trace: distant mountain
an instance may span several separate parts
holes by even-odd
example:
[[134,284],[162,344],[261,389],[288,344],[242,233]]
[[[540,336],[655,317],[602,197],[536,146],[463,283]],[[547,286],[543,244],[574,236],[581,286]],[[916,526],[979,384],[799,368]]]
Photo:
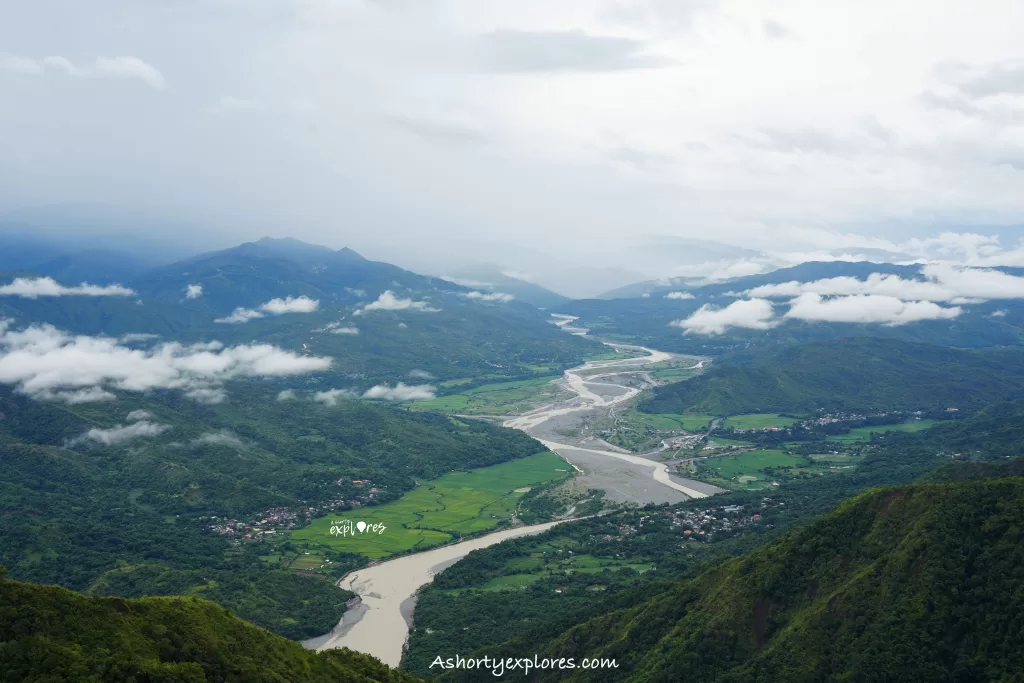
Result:
[[377,659],[345,649],[319,653],[246,623],[215,603],[195,598],[156,597],[133,599],[86,596],[55,586],[25,584],[6,579],[0,567],[0,639],[3,664],[0,676],[5,681],[228,681],[302,681],[306,683],[400,683],[421,680],[381,664]]
[[568,302],[570,299],[539,285],[511,275],[499,266],[488,264],[478,264],[453,269],[443,275],[444,279],[472,289],[491,293],[498,292],[510,294],[519,300],[542,309],[552,308]]
[[733,415],[757,412],[782,412],[804,414],[817,410],[940,410],[953,407],[963,410],[975,409],[992,402],[1024,397],[1024,351],[997,350],[971,351],[873,338],[847,338],[792,346],[739,363],[716,363],[710,370],[691,380],[656,388],[652,397],[641,404],[641,410],[653,413],[675,413],[690,412],[720,415]]
[[[540,658],[615,658],[618,668],[575,669],[571,681],[731,682],[838,680],[887,681],[976,681],[1013,680],[1024,668],[1024,651],[1020,647],[1019,615],[1024,611],[1024,547],[1019,540],[1024,508],[1024,479],[1012,478],[953,484],[907,486],[874,490],[851,499],[827,517],[745,556],[723,562],[691,579],[682,580],[636,607],[607,614],[571,629],[541,649]],[[540,671],[535,680],[565,680],[565,671]]]
[[[333,372],[369,386],[382,381],[408,381],[413,370],[440,380],[466,376],[523,377],[577,363],[601,348],[598,342],[569,335],[549,323],[549,315],[522,301],[493,301],[469,296],[473,289],[438,278],[426,277],[389,264],[367,260],[350,249],[335,250],[294,240],[263,239],[151,269],[132,279],[119,280],[136,292],[136,296],[0,297],[0,314],[20,323],[45,322],[76,333],[94,335],[153,334],[179,341],[266,342],[294,350],[335,358]],[[267,301],[303,297],[319,302],[313,312],[264,315],[259,310]],[[238,309],[258,313],[242,324],[225,324]],[[24,270],[0,273],[0,285],[31,274]],[[377,308],[361,313],[373,302]]]

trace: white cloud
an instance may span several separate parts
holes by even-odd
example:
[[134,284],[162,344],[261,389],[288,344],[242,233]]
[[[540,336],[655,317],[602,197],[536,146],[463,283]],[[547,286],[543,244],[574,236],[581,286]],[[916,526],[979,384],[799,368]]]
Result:
[[319,309],[319,302],[304,295],[297,297],[276,298],[262,304],[255,310],[238,307],[227,317],[215,319],[215,323],[239,324],[248,322],[255,319],[263,318],[266,314],[279,315],[290,313],[310,313]]
[[190,442],[193,447],[202,446],[224,446],[239,449],[243,449],[245,446],[241,439],[226,429],[215,432],[206,432]]
[[7,53],[0,53],[0,70],[16,73],[27,74],[40,74],[43,70],[42,66],[35,60],[28,57]]
[[414,369],[408,372],[408,376],[409,376],[414,378],[432,380],[437,378],[429,372],[424,370]]
[[153,418],[152,414],[145,410],[133,410],[127,415],[126,419],[130,422],[136,422],[142,420],[148,420]]
[[904,301],[896,297],[884,295],[853,295],[827,299],[816,293],[805,293],[790,302],[790,308],[784,317],[809,321],[855,323],[879,323],[889,325],[896,325],[925,320],[948,319],[957,317],[963,310],[958,307],[944,307],[929,301]]
[[489,301],[505,303],[513,300],[515,297],[511,294],[497,292],[491,293],[485,293],[477,291],[473,291],[462,295],[467,298],[482,301]]
[[120,341],[127,344],[134,343],[138,343],[152,341],[160,338],[160,335],[148,333],[128,333],[130,334],[125,334],[120,337]]
[[41,297],[80,296],[134,296],[135,292],[128,288],[118,285],[99,286],[86,283],[70,287],[62,285],[52,278],[48,277],[38,278],[28,278],[20,277],[14,279],[10,284],[0,286],[0,296],[7,295],[33,299]]
[[764,330],[771,328],[779,323],[773,319],[773,304],[765,299],[738,300],[721,309],[712,308],[707,303],[686,319],[674,321],[671,325],[684,329],[687,334],[692,333],[708,335],[724,333],[728,328],[735,327]]
[[109,429],[93,428],[74,441],[91,440],[109,446],[118,445],[139,438],[158,436],[171,428],[166,425],[157,424],[142,420],[126,426],[119,425]]
[[315,312],[319,307],[319,301],[315,300],[303,295],[298,297],[275,298],[261,305],[260,310],[273,315],[279,315],[289,313],[308,313]]
[[990,317],[1001,318],[1006,317],[1008,313],[1006,309],[1001,309],[995,311],[990,314]]
[[363,398],[405,401],[412,400],[430,400],[435,398],[435,391],[433,386],[427,385],[416,385],[412,386],[399,382],[396,386],[392,387],[386,384],[377,385],[363,393]]
[[920,272],[924,279],[906,279],[894,274],[871,273],[864,281],[850,276],[830,278],[802,283],[796,281],[760,286],[747,291],[747,296],[760,297],[793,297],[805,293],[813,293],[827,296],[872,294],[892,297],[908,301],[950,302],[956,304],[978,303],[984,300],[1024,298],[1024,278],[994,270],[956,266],[948,264],[932,264],[923,266]]
[[333,389],[325,391],[316,392],[313,397],[314,401],[322,403],[328,406],[335,406],[340,399],[356,398],[357,394],[351,390],[343,389]]
[[184,393],[187,397],[199,403],[206,405],[217,405],[227,401],[227,392],[221,387],[211,386],[203,387],[201,386],[189,389]]
[[112,399],[111,390],[140,392],[157,389],[179,389],[195,400],[206,402],[223,401],[224,393],[221,384],[228,379],[243,377],[300,375],[325,370],[331,366],[331,358],[302,356],[267,344],[243,345],[226,348],[218,342],[190,345],[162,343],[144,349],[130,348],[111,338],[72,335],[49,325],[33,325],[21,330],[11,330],[10,321],[0,321],[0,383],[14,385],[19,392],[35,398],[80,402]]
[[442,275],[440,278],[451,283],[470,288],[489,288],[493,286],[491,283],[469,279],[458,278]]
[[297,398],[297,394],[295,390],[289,389],[280,391],[275,399],[279,402],[283,402],[293,400]]
[[200,298],[203,294],[203,285],[199,284],[189,284],[186,289],[186,299],[195,299]]
[[536,279],[530,274],[519,271],[511,270],[505,270],[500,273],[506,277],[520,280],[531,284],[536,282]]
[[668,293],[663,297],[667,299],[680,300],[686,300],[695,298],[693,294],[686,292],[675,291]]
[[423,312],[437,312],[441,309],[432,308],[428,302],[424,301],[415,301],[410,298],[405,299],[396,297],[390,289],[381,294],[377,300],[365,305],[362,309],[355,311],[356,316],[368,311],[379,310],[391,311],[408,310]]

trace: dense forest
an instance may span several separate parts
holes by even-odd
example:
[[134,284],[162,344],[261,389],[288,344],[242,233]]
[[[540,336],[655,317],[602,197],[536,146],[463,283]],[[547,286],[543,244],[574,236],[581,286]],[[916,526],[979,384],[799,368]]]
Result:
[[191,598],[161,598],[127,599],[86,596],[55,586],[27,584],[9,580],[0,566],[0,681],[7,683],[63,681],[118,683],[122,682],[231,683],[400,683],[419,680],[405,673],[387,668],[374,658],[345,649],[321,653],[312,652],[295,643],[233,617],[213,602]]
[[793,346],[767,354],[756,355],[746,362],[716,363],[709,371],[691,380],[657,388],[652,397],[641,403],[640,410],[651,413],[695,413],[725,415],[765,412],[805,414],[815,411],[940,410],[953,407],[969,411],[994,402],[1024,397],[1024,352],[1003,350],[970,351],[872,338],[847,338]]
[[[629,610],[617,611],[569,630],[542,650],[549,657],[614,657],[618,669],[576,673],[567,680],[724,681],[799,680],[926,681],[1013,680],[1024,668],[1024,653],[1019,646],[1024,633],[1024,546],[1020,523],[1024,515],[1024,479],[1012,478],[939,485],[918,485],[875,490],[852,499],[826,517],[744,557],[724,562]],[[537,680],[566,680],[541,674]]]
[[[4,472],[0,490],[0,559],[13,578],[123,596],[196,594],[216,601],[257,624],[295,639],[321,634],[336,623],[348,594],[324,579],[274,569],[259,560],[259,543],[243,544],[209,532],[207,517],[255,517],[268,508],[315,509],[317,513],[395,499],[420,481],[456,470],[489,465],[537,453],[542,447],[523,433],[476,422],[357,401],[340,401],[335,407],[312,403],[302,409],[275,400],[275,389],[260,382],[235,382],[230,403],[203,406],[171,393],[123,399],[116,412],[147,411],[147,424],[163,428],[158,436],[111,444],[82,437],[92,429],[116,429],[128,421],[111,414],[109,404],[64,405],[34,401],[0,388],[0,461]],[[333,558],[336,572],[343,572],[363,558],[339,554]],[[369,480],[377,491],[371,498],[351,480]]]

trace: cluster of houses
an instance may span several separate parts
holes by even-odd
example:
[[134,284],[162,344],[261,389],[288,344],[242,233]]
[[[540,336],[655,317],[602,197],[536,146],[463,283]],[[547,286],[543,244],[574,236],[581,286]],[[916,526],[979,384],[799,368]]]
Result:
[[[664,531],[663,520],[668,521],[672,531],[689,540],[711,541],[715,536],[734,532],[750,525],[760,523],[762,517],[761,512],[747,512],[744,505],[731,505],[704,509],[686,509],[641,515],[635,524],[622,523],[617,526],[617,534],[605,534],[601,539],[605,541],[621,541],[634,534],[642,534],[646,525],[657,523],[659,531]],[[761,509],[783,505],[782,503],[774,504],[768,497],[762,500]]]
[[[284,507],[274,507],[261,512],[246,520],[214,516],[199,518],[210,523],[207,528],[213,533],[241,540],[253,541],[304,525],[314,518],[342,508],[356,508],[374,500],[379,491],[369,480],[351,480],[355,487],[366,491],[348,499],[340,498],[326,501],[317,505],[294,508]],[[345,478],[333,482],[340,486],[346,483]]]

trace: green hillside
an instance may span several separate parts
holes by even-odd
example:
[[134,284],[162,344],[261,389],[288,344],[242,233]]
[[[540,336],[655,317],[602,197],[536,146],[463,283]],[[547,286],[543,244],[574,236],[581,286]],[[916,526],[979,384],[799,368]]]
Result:
[[707,372],[691,380],[657,388],[653,396],[639,406],[648,413],[708,413],[720,415],[781,412],[803,414],[818,410],[943,410],[947,408],[974,409],[990,403],[1024,397],[1024,354],[1016,351],[971,351],[871,338],[851,338],[791,346],[742,363],[713,365]]
[[137,600],[84,596],[56,586],[23,584],[5,578],[0,567],[0,681],[13,683],[26,681],[147,682],[302,683],[397,683],[420,680],[384,665],[372,657],[345,650],[319,654],[234,617],[212,602],[190,598],[148,598]]
[[845,503],[831,515],[744,557],[726,561],[632,609],[615,612],[573,628],[545,648],[542,657],[615,657],[619,668],[577,672],[571,676],[542,675],[538,680],[650,681],[809,681],[813,680],[920,681],[1016,680],[1024,668],[1024,627],[1020,616],[1024,611],[1024,478],[950,484],[909,486],[869,491]]

